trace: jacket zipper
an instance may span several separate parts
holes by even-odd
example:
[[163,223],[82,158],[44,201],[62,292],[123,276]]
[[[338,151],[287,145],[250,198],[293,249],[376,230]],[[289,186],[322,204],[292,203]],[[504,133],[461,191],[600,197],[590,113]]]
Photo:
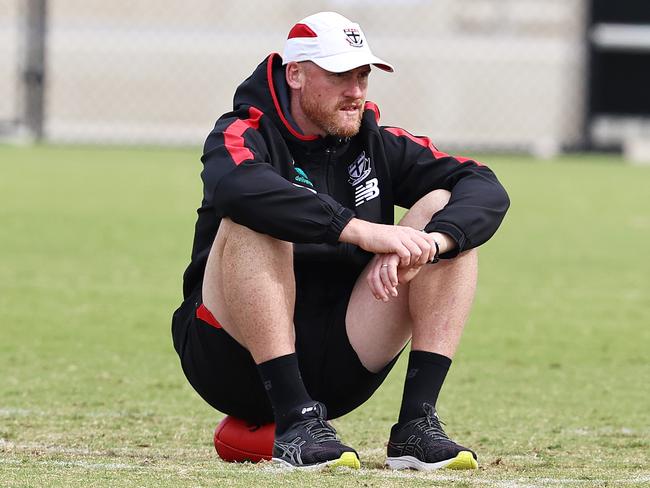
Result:
[[330,178],[330,168],[333,164],[332,161],[333,155],[336,150],[331,147],[327,147],[325,151],[327,155],[326,176],[326,181],[327,193],[333,197],[334,187],[334,178]]

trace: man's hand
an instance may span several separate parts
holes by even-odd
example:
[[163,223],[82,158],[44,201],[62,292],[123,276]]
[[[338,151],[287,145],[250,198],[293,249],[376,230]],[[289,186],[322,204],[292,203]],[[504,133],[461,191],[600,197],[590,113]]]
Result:
[[447,252],[455,247],[455,242],[448,235],[436,232],[430,234],[405,226],[393,226],[373,223],[353,218],[341,234],[340,240],[344,242],[351,242],[366,250],[377,254],[369,264],[369,271],[367,277],[368,284],[374,296],[379,300],[386,302],[392,297],[398,297],[398,284],[409,282],[418,274],[424,264],[432,260],[435,256],[437,241],[440,254]]
[[379,300],[386,302],[392,297],[398,297],[398,284],[402,284],[410,282],[419,273],[423,266],[419,264],[412,266],[404,267],[400,266],[400,258],[395,254],[380,254],[375,256],[369,264],[369,271],[366,280],[374,296]]
[[357,245],[367,251],[377,254],[394,254],[398,256],[400,266],[404,267],[421,266],[434,258],[436,248],[433,235],[405,226],[377,224],[353,218],[342,231],[339,240]]

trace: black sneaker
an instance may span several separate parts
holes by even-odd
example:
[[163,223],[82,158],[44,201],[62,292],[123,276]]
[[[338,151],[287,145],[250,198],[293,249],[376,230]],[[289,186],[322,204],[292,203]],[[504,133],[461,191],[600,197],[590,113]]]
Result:
[[393,469],[433,470],[442,468],[455,469],[478,469],[477,455],[468,448],[458,445],[448,437],[442,428],[435,409],[431,404],[423,403],[424,416],[402,424],[398,423],[392,427],[387,450],[387,458],[386,465]]
[[293,424],[284,432],[276,436],[273,447],[273,461],[290,468],[317,469],[326,466],[344,466],[356,469],[360,468],[360,461],[355,450],[341,443],[334,428],[326,421],[326,407],[321,403],[317,402],[301,409],[300,415],[302,419]]

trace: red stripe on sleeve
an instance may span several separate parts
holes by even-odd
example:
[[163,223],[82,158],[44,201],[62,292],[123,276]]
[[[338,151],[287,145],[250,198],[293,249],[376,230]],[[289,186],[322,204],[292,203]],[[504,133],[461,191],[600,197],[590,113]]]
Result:
[[[446,153],[439,151],[427,137],[418,137],[411,134],[404,129],[391,127],[387,127],[385,130],[396,136],[400,137],[401,136],[406,137],[417,144],[423,147],[429,148],[434,158],[438,159],[447,157],[451,157]],[[479,166],[483,164],[469,158],[459,157],[452,157],[461,163],[472,162]]]
[[290,31],[288,35],[288,39],[296,38],[301,37],[317,37],[317,35],[308,25],[300,23],[296,23]]
[[196,317],[201,320],[216,328],[222,328],[221,324],[217,321],[211,312],[202,304],[196,309]]
[[243,136],[244,132],[249,128],[258,129],[260,119],[263,114],[260,110],[254,107],[249,107],[249,119],[237,119],[227,127],[223,133],[225,146],[236,165],[240,165],[243,161],[253,159],[254,157],[253,153],[245,146],[245,142]]

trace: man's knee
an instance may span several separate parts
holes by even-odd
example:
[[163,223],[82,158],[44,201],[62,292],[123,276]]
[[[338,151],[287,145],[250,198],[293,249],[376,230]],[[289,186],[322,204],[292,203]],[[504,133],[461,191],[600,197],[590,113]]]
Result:
[[428,193],[417,201],[408,211],[399,224],[419,229],[423,228],[431,219],[433,215],[444,208],[448,203],[451,197],[451,193],[443,189],[439,189]]
[[266,234],[260,233],[240,224],[234,222],[228,218],[222,218],[217,235],[217,239],[227,243],[229,248],[242,250],[263,248],[268,249],[274,253],[278,253],[292,256],[293,250],[293,245],[289,242],[280,240]]
[[[276,239],[224,218],[221,222],[206,264],[202,290],[203,303],[227,333],[245,348],[250,349],[250,338],[246,339],[240,328],[251,322],[244,312],[250,311],[256,305],[268,308],[258,315],[263,318],[266,314],[273,317],[284,311],[286,316],[292,313],[295,288],[293,272],[293,250],[292,243]],[[272,309],[268,302],[268,297],[276,297],[279,312],[268,314],[268,310]],[[243,302],[253,304],[242,313],[236,305]],[[290,330],[288,339],[290,343],[294,340]],[[286,310],[281,309],[286,303]]]
[[233,238],[255,239],[259,236],[265,236],[243,225],[237,223],[226,217],[223,217],[220,222],[217,234],[218,237],[222,237],[230,239]]
[[417,211],[427,213],[429,220],[432,215],[441,210],[447,205],[451,197],[451,192],[443,189],[438,189],[429,193],[424,196],[414,204],[411,210],[415,209]]

